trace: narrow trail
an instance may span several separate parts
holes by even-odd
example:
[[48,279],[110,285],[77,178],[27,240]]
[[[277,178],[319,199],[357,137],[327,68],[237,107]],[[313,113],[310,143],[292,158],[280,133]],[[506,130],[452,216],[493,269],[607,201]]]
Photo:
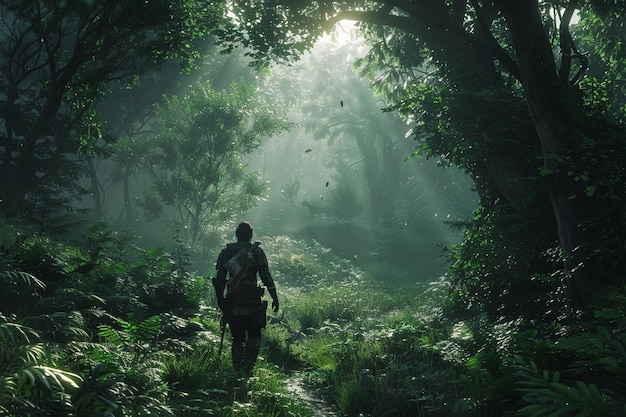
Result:
[[330,404],[324,399],[314,390],[307,386],[307,385],[301,377],[295,376],[287,380],[288,390],[306,403],[313,411],[313,417],[339,417],[339,414],[331,408]]

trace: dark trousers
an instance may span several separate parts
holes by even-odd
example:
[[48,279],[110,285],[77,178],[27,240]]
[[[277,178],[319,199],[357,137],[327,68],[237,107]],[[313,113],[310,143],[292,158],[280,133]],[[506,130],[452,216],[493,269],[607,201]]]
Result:
[[251,376],[260,349],[261,339],[261,326],[258,317],[254,316],[231,316],[229,320],[229,327],[232,339],[232,361],[235,372],[244,374],[247,376]]

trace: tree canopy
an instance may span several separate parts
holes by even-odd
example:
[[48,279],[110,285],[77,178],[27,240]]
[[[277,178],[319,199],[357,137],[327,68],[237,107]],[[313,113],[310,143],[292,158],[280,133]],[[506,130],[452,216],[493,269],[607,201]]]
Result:
[[[307,380],[334,401],[334,409],[347,416],[624,415],[626,399],[626,270],[624,49],[626,2],[614,0],[313,0],[208,1],[0,0],[0,343],[0,411],[5,415],[172,415],[251,416],[320,414],[318,401],[309,409],[285,386]],[[321,77],[298,84],[307,67],[267,84],[227,83],[251,68],[237,60],[232,72],[205,60],[210,69],[187,92],[174,62],[186,69],[205,53],[211,35],[217,35],[227,52],[242,43],[255,63],[268,70],[272,62],[291,62],[341,19],[354,19],[371,48],[355,65],[384,101],[385,110],[403,117],[416,144],[412,154],[461,168],[473,181],[480,200],[472,218],[454,224],[464,231],[462,242],[439,251],[449,256],[445,276],[431,281],[424,271],[435,259],[411,224],[419,218],[420,178],[399,171],[397,150],[388,146],[405,132],[375,112],[380,102],[354,77],[337,80],[339,52],[322,56]],[[245,166],[245,154],[259,148],[247,161],[263,168],[263,178],[277,184],[262,216],[261,236],[281,293],[282,314],[271,318],[263,335],[267,349],[254,377],[242,384],[221,354],[217,305],[206,269],[226,237],[202,245],[206,229],[218,228],[253,205],[267,187]],[[124,178],[124,205],[132,206],[128,182],[134,169],[139,183],[150,185],[142,206],[149,214],[161,215],[185,235],[169,255],[159,234],[157,248],[143,249],[137,243],[154,223],[131,215],[117,232],[104,223],[66,233],[47,234],[43,224],[88,191],[104,214],[97,163],[114,154],[118,164],[108,165],[110,178]],[[301,179],[317,184],[307,192],[323,203],[334,200],[340,209],[330,219],[302,221]],[[289,127],[280,111],[296,102],[302,112],[303,136],[285,135],[263,149],[260,141]],[[378,222],[360,217],[359,185],[386,204]],[[143,82],[142,89],[129,90],[132,101],[102,100],[117,87],[125,89]],[[146,69],[168,67],[149,83]],[[392,187],[405,206],[388,201]],[[351,145],[331,148],[332,141]],[[105,116],[114,129],[103,128]]]
[[151,191],[146,195],[153,203],[147,205],[153,213],[161,202],[174,209],[174,222],[185,231],[190,243],[196,243],[198,237],[249,210],[264,193],[265,186],[255,173],[247,173],[242,157],[257,148],[265,137],[275,135],[288,128],[289,124],[279,116],[279,110],[255,96],[255,86],[242,81],[218,92],[209,83],[200,82],[193,86],[186,95],[167,97],[164,106],[157,106],[157,134],[146,140],[139,139],[135,142],[134,154],[140,156],[141,164],[152,179]]
[[[562,2],[529,0],[517,1],[325,1],[301,2],[284,0],[234,1],[226,4],[193,0],[115,5],[110,2],[32,2],[25,6],[10,0],[2,1],[2,84],[6,92],[0,110],[4,122],[0,142],[4,181],[0,188],[3,214],[42,219],[59,210],[70,208],[71,201],[88,192],[97,193],[97,180],[88,189],[75,180],[86,174],[84,160],[98,152],[95,141],[115,140],[103,134],[94,104],[105,93],[107,84],[117,79],[131,82],[139,73],[174,58],[189,66],[200,56],[209,35],[216,34],[228,52],[241,43],[258,65],[293,60],[342,19],[356,20],[373,48],[359,63],[360,70],[371,79],[372,87],[387,99],[388,110],[396,110],[412,124],[412,133],[417,141],[416,152],[461,167],[472,177],[482,201],[475,223],[477,236],[491,242],[490,224],[509,235],[509,242],[493,248],[506,259],[515,259],[515,280],[526,283],[535,275],[555,272],[540,259],[558,242],[563,267],[559,285],[567,284],[574,306],[591,303],[591,288],[600,281],[612,281],[620,274],[616,271],[601,277],[593,271],[595,263],[615,263],[615,244],[603,230],[611,228],[622,234],[621,202],[624,197],[623,105],[619,82],[610,79],[621,71],[621,42],[624,6],[613,1]],[[608,42],[599,44],[597,33],[601,26]],[[541,234],[521,234],[518,230],[542,230]],[[581,21],[571,30],[575,13]],[[517,253],[534,253],[529,257],[512,256]],[[496,285],[513,285],[504,276],[501,283]],[[508,215],[515,220],[500,224]]]
[[62,209],[68,209],[70,201],[89,191],[77,185],[76,180],[84,173],[80,161],[93,150],[92,145],[102,134],[94,104],[106,91],[107,83],[113,80],[132,82],[132,77],[169,59],[175,59],[188,66],[200,56],[198,41],[206,42],[209,34],[218,28],[223,17],[221,2],[188,1],[113,2],[103,0],[62,2],[54,0],[29,1],[3,0],[0,4],[0,84],[3,92],[0,110],[0,118],[3,122],[0,134],[0,175],[5,179],[0,186],[0,210],[7,216],[19,215],[41,219]]
[[[619,215],[623,193],[623,171],[617,166],[624,153],[623,130],[615,114],[587,112],[598,92],[589,81],[583,82],[589,63],[570,31],[571,18],[578,9],[582,18],[609,21],[623,15],[623,6],[611,1],[576,2],[524,1],[330,1],[302,2],[274,1],[232,2],[240,37],[226,38],[226,42],[237,40],[253,50],[250,55],[261,63],[273,59],[292,59],[341,19],[356,20],[375,46],[363,65],[380,91],[387,91],[391,109],[397,109],[415,122],[414,133],[426,155],[440,157],[465,169],[475,180],[484,210],[481,222],[498,212],[498,218],[507,212],[517,216],[515,228],[538,227],[545,232],[542,237],[520,238],[505,247],[524,247],[538,256],[558,240],[564,263],[565,278],[573,304],[579,307],[590,302],[591,289],[599,279],[592,266],[599,248],[606,246],[598,225],[604,223],[620,224]],[[534,261],[517,259],[521,280],[546,271]],[[427,76],[420,75],[425,71],[437,71]]]

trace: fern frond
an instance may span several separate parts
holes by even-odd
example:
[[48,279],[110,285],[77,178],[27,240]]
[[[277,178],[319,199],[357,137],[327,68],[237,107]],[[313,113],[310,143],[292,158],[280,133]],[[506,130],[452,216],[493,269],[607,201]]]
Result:
[[136,339],[141,340],[148,341],[153,339],[159,334],[161,327],[161,321],[159,315],[154,315],[140,322],[136,329]]
[[79,384],[82,380],[81,376],[77,375],[77,374],[46,366],[36,366],[32,368],[40,371],[41,375],[48,381],[53,383],[57,387],[63,389],[67,387],[78,388]]
[[516,375],[520,378],[518,391],[524,394],[524,400],[531,404],[524,407],[519,411],[533,417],[559,417],[565,415],[588,416],[620,416],[622,406],[620,400],[601,390],[596,385],[586,383],[582,381],[568,382],[559,380],[561,375],[557,372],[541,371],[531,359],[527,364],[521,357],[516,356]]
[[114,329],[111,326],[104,324],[96,326],[99,331],[97,335],[105,339],[106,342],[115,345],[121,344],[123,340],[119,333]]
[[81,310],[91,308],[94,306],[104,306],[105,302],[102,298],[85,292],[75,288],[60,288],[55,293],[54,301],[56,308],[66,310]]
[[27,289],[34,292],[38,292],[46,289],[46,286],[44,282],[37,278],[32,274],[20,271],[8,271],[0,273],[0,278],[4,285],[12,285],[21,290]]
[[122,329],[123,338],[128,340],[129,336],[130,336],[134,334],[136,330],[136,325],[128,321],[126,321],[120,318],[117,318],[116,321],[120,326]]
[[42,337],[47,340],[62,342],[79,339],[86,340],[90,337],[83,329],[84,325],[84,319],[81,313],[77,311],[66,312],[61,311],[48,314],[44,314],[25,318],[24,321],[25,324],[37,329]]
[[31,311],[33,306],[33,301],[37,299],[46,288],[45,283],[29,273],[18,271],[4,271],[0,273],[0,287],[3,289],[0,292],[0,304],[5,314],[12,314],[21,315]]
[[31,343],[34,340],[39,339],[39,335],[36,331],[29,327],[15,323],[8,322],[6,318],[0,314],[0,345],[9,344],[18,345]]

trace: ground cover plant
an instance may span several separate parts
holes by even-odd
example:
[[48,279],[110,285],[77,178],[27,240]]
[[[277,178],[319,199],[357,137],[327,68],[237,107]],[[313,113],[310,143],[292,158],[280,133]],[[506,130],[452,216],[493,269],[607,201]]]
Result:
[[[287,298],[284,316],[278,324],[283,325],[282,356],[293,355],[303,378],[331,401],[339,415],[444,416],[498,416],[504,414],[538,416],[559,415],[624,415],[623,401],[623,344],[621,333],[623,314],[623,289],[616,287],[607,292],[591,317],[581,322],[563,301],[562,287],[551,283],[554,290],[546,295],[546,308],[551,309],[543,321],[537,320],[537,313],[495,316],[482,306],[473,307],[458,297],[458,282],[446,276],[435,282],[411,283],[386,283],[351,264],[338,261],[327,249],[304,247],[302,242],[281,238],[274,260],[279,270],[298,273],[301,278],[284,276]],[[290,287],[289,280],[316,277],[299,284],[304,288]],[[468,253],[472,240],[454,249],[455,253]]]
[[[329,416],[580,417],[625,415],[626,202],[625,2],[613,0],[565,1],[354,0],[309,2],[286,0],[153,0],[149,2],[0,0],[0,206],[0,416]],[[210,281],[215,253],[244,212],[259,229],[280,289],[282,311],[270,316],[260,361],[249,381],[235,379],[221,345],[219,317]],[[457,174],[442,175],[440,167],[452,168]]]
[[0,322],[0,370],[1,380],[0,411],[7,416],[63,415],[80,416],[314,416],[318,407],[292,388],[294,383],[328,407],[325,411],[340,416],[499,416],[504,414],[534,416],[624,416],[625,343],[623,328],[626,296],[619,287],[608,291],[601,304],[586,321],[526,322],[524,318],[497,320],[487,314],[459,315],[452,281],[445,277],[436,282],[402,282],[391,285],[314,243],[279,235],[264,241],[282,295],[281,312],[270,315],[259,362],[252,378],[244,384],[232,375],[228,354],[219,354],[219,317],[206,276],[192,273],[177,242],[172,250],[135,248],[130,239],[99,224],[92,228],[84,241],[74,244],[63,243],[21,227],[3,224],[0,280],[3,286]]
[[168,253],[162,248],[145,250],[135,247],[127,235],[117,233],[100,224],[91,229],[84,241],[78,244],[63,243],[21,227],[2,224],[0,281],[3,287],[0,326],[0,414],[12,417],[47,415],[82,416],[133,416],[148,415],[177,416],[286,415],[287,410],[303,408],[298,401],[288,395],[282,380],[270,366],[260,372],[249,384],[266,387],[248,401],[234,404],[236,380],[230,369],[227,355],[218,355],[219,331],[216,311],[205,306],[209,297],[205,278],[186,271],[179,252]]

